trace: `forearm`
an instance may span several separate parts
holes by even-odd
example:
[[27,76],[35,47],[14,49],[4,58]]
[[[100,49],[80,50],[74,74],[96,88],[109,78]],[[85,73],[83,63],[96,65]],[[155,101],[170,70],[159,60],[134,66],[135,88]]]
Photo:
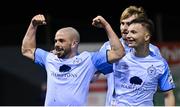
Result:
[[168,97],[170,98],[166,98],[165,101],[165,106],[175,106],[175,101],[174,97]]
[[165,106],[175,106],[175,98],[174,94],[172,90],[171,90],[167,92],[166,92],[164,96],[165,96],[164,102],[165,104]]
[[114,32],[112,28],[108,23],[105,27],[106,32],[108,36],[109,42],[111,47],[111,51],[110,54],[112,55],[109,55],[109,61],[113,63],[114,62],[120,59],[124,56],[125,50],[124,52],[124,48],[115,32]]
[[111,63],[115,62],[116,61],[117,61],[123,57],[125,52],[123,47],[118,37],[111,27],[109,23],[101,16],[97,16],[97,17],[93,19],[93,21],[92,25],[96,26],[97,27],[105,29],[106,32],[108,37],[111,48],[111,49],[112,50],[108,51],[108,56],[107,54],[108,58],[108,61]]

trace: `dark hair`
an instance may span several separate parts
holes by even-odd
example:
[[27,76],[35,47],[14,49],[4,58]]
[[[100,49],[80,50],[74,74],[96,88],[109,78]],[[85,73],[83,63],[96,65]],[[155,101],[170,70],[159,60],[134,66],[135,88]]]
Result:
[[142,18],[138,18],[131,21],[130,24],[135,23],[139,23],[143,25],[141,26],[145,26],[147,30],[148,30],[150,35],[153,35],[154,31],[154,25],[153,21],[147,18],[141,17]]

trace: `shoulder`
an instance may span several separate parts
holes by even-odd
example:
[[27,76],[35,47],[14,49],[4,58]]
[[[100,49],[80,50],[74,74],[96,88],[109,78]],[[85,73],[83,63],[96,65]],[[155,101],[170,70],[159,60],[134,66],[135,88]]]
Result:
[[75,57],[78,57],[84,59],[91,58],[93,56],[94,52],[84,51],[80,53]]
[[56,58],[57,56],[51,52],[45,50],[40,48],[38,48],[35,50],[36,54],[36,55],[44,57],[47,57],[47,59]]
[[160,50],[158,47],[152,44],[150,44],[149,47],[150,51],[154,53],[153,54],[157,55],[158,56],[162,57]]
[[109,41],[107,41],[102,45],[109,45]]
[[79,52],[78,56],[88,56],[92,53],[93,53],[95,52],[84,51],[80,53]]
[[151,62],[157,66],[158,67],[163,69],[167,69],[169,65],[168,66],[167,60],[160,56],[156,55],[155,56],[151,56],[152,58]]
[[150,49],[159,50],[159,48],[157,46],[150,43],[149,45]]

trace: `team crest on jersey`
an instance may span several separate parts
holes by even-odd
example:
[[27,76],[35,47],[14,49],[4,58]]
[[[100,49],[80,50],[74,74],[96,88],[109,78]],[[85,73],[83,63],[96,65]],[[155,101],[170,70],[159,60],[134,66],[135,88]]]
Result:
[[82,59],[80,58],[76,58],[73,62],[73,64],[78,64],[82,62]]
[[154,77],[156,74],[156,69],[153,65],[151,66],[147,69],[148,74],[150,77]]

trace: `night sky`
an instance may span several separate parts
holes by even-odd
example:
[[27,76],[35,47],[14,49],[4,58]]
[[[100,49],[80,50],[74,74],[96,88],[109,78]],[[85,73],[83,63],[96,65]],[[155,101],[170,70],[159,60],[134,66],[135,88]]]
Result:
[[[153,37],[153,41],[157,42],[162,41],[180,41],[179,27],[180,21],[179,22],[180,17],[179,7],[177,1],[168,1],[136,0],[78,0],[64,0],[66,1],[60,0],[31,0],[13,1],[7,0],[0,4],[0,10],[1,14],[0,19],[1,20],[0,29],[1,37],[0,42],[0,46],[18,46],[20,45],[28,27],[30,21],[33,16],[40,13],[45,15],[47,19],[47,25],[39,27],[37,34],[38,34],[37,41],[38,43],[43,44],[48,43],[53,44],[54,36],[55,32],[62,27],[69,26],[75,27],[79,32],[81,36],[81,42],[104,42],[108,40],[105,34],[104,30],[95,28],[91,25],[92,19],[98,15],[102,15],[111,25],[117,34],[119,35],[119,18],[123,10],[130,5],[135,5],[144,7],[148,15],[155,23],[156,31]],[[156,25],[159,23],[160,27]],[[158,32],[160,29],[160,34]],[[160,20],[159,22],[158,16]]]

